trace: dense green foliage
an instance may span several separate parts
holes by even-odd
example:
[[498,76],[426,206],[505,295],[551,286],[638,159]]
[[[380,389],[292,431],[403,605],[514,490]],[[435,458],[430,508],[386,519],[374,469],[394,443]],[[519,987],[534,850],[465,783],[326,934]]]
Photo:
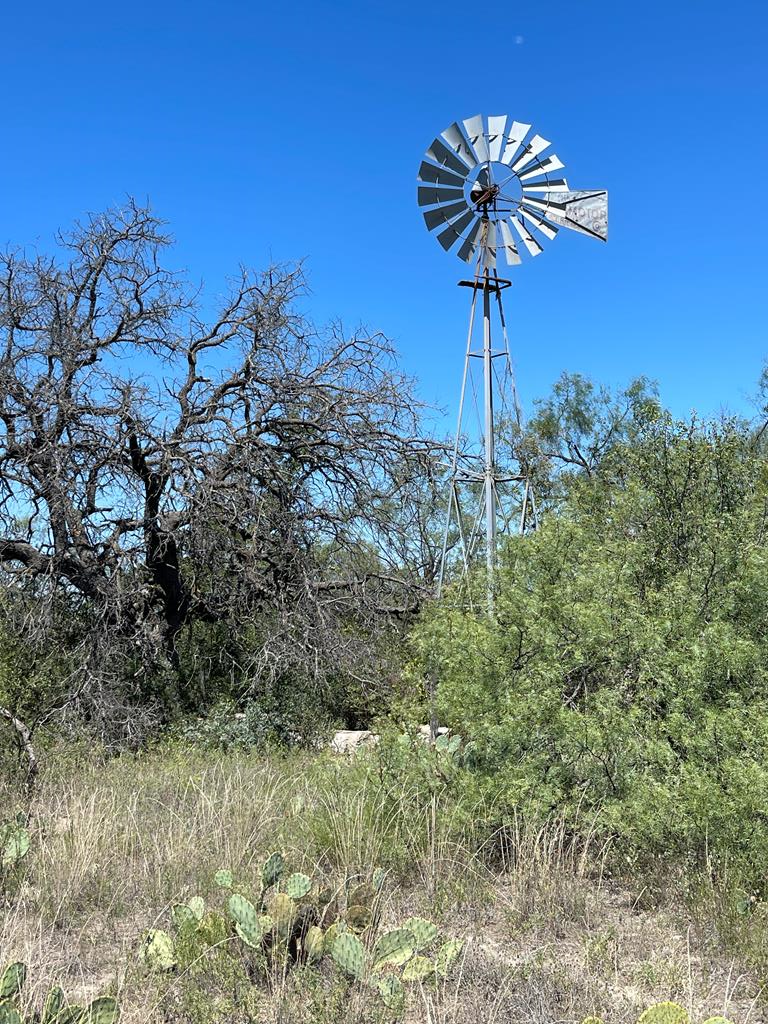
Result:
[[593,461],[559,476],[552,508],[538,534],[509,542],[496,578],[496,619],[469,613],[447,600],[424,618],[414,638],[420,667],[437,672],[441,717],[473,741],[475,769],[507,808],[524,802],[584,822],[595,816],[599,830],[618,836],[627,852],[706,859],[715,870],[760,882],[768,866],[768,568],[767,526],[768,470],[749,428],[739,421],[677,423],[646,401],[631,430],[618,431]]

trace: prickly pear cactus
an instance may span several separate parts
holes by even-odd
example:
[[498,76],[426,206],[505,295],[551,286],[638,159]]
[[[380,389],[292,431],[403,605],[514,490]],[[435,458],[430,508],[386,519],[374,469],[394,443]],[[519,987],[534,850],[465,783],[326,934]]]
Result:
[[262,937],[262,930],[258,918],[257,912],[253,904],[240,894],[234,892],[230,897],[228,903],[228,911],[235,925],[235,929],[239,937],[249,946],[253,948],[259,948]]
[[270,902],[268,909],[269,915],[273,919],[274,927],[279,934],[283,936],[288,934],[296,917],[296,903],[285,893],[277,893]]
[[373,970],[377,971],[388,965],[400,966],[408,961],[413,955],[415,951],[415,941],[411,932],[402,928],[387,932],[378,939],[373,951]]
[[707,1019],[703,1024],[734,1024],[730,1020],[722,1016],[714,1016]]
[[264,889],[269,888],[277,883],[284,872],[285,866],[284,860],[282,854],[278,852],[274,852],[269,857],[265,863],[262,870],[262,884]]
[[417,951],[427,948],[435,939],[438,933],[437,927],[431,922],[423,918],[417,917],[411,917],[403,923],[402,928],[411,932],[415,941],[415,947]]
[[582,1024],[604,1024],[601,1018],[594,1016],[590,1016],[583,1019]]
[[690,1024],[689,1014],[682,1006],[674,1002],[662,1002],[651,1006],[642,1013],[638,1020],[638,1024]]
[[115,999],[110,997],[101,997],[92,1001],[79,1018],[78,1024],[116,1024],[120,1016],[120,1011],[117,1003]]
[[370,907],[376,899],[377,892],[371,885],[364,883],[350,891],[347,900],[348,906],[363,906]]
[[374,870],[372,878],[372,887],[377,893],[382,890],[386,875],[385,869],[379,867]]
[[232,871],[227,869],[220,869],[215,873],[214,878],[215,884],[222,888],[231,890],[234,884],[234,880]]
[[432,961],[427,957],[420,955],[416,955],[410,960],[405,965],[402,976],[403,981],[418,982],[424,981],[435,973],[435,967]]
[[323,956],[324,950],[324,937],[322,929],[316,925],[311,925],[307,931],[303,941],[303,946],[308,963],[313,963],[319,960]]
[[193,910],[186,904],[175,904],[171,910],[171,916],[174,927],[181,933],[187,932],[197,927],[198,920]]
[[58,1017],[65,1004],[65,999],[63,991],[60,987],[55,986],[49,990],[45,999],[41,1015],[40,1024],[54,1024],[58,1019]]
[[401,982],[395,975],[388,975],[377,982],[376,987],[380,997],[385,1006],[397,1014],[401,1013],[404,1007],[405,999],[405,991]]
[[9,1001],[0,1002],[0,1024],[25,1024],[17,1008]]
[[438,975],[444,978],[448,975],[450,969],[458,958],[463,948],[463,940],[456,939],[452,939],[445,942],[437,951],[435,955],[435,970]]
[[15,998],[20,992],[26,980],[27,969],[25,964],[21,962],[15,962],[8,965],[0,975],[0,1001],[11,999]]
[[334,942],[338,935],[346,931],[346,923],[342,921],[337,921],[330,925],[324,936],[324,946],[325,952],[330,953]]
[[198,896],[194,896],[188,901],[187,905],[198,921],[202,920],[205,912],[205,903],[202,897]]
[[9,870],[15,867],[29,852],[30,844],[30,835],[27,829],[21,823],[12,822],[0,827],[0,866],[5,870]]
[[169,934],[161,929],[150,929],[146,934],[140,953],[140,957],[147,966],[159,970],[170,970],[176,966],[175,946],[173,940]]
[[336,936],[331,949],[331,955],[335,963],[350,976],[358,980],[363,978],[365,971],[365,951],[361,941],[349,932],[343,932]]
[[291,875],[286,879],[285,886],[285,894],[293,900],[299,900],[308,894],[311,889],[311,879],[306,875],[298,872]]

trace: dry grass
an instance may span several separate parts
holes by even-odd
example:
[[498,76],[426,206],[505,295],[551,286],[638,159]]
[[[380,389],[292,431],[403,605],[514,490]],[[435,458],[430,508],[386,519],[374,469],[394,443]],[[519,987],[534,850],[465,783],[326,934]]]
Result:
[[462,964],[441,992],[416,991],[409,1005],[407,1020],[435,1024],[571,1022],[595,1012],[610,1022],[630,1022],[647,1003],[672,997],[686,1004],[696,1022],[719,1011],[742,1024],[767,1020],[757,980],[720,950],[714,929],[697,925],[675,901],[642,910],[630,889],[604,877],[605,851],[591,836],[576,842],[556,823],[533,829],[521,821],[481,842],[456,839],[451,802],[438,794],[418,801],[404,779],[399,789],[347,764],[306,757],[284,759],[166,753],[75,767],[43,778],[32,810],[33,848],[24,882],[0,907],[0,960],[21,959],[30,964],[30,1001],[38,1005],[42,991],[55,980],[80,1000],[109,989],[120,994],[126,1024],[172,1021],[206,1024],[221,1021],[298,1022],[375,1021],[387,1019],[376,1003],[338,983],[332,967],[283,973],[235,1012],[217,990],[227,991],[227,978],[175,978],[159,983],[137,963],[141,932],[156,922],[165,923],[170,905],[197,893],[222,902],[212,881],[215,870],[228,865],[244,883],[256,878],[266,854],[280,847],[292,864],[339,886],[345,877],[366,877],[376,864],[391,869],[383,915],[391,923],[416,912],[435,919],[445,934],[467,938]]

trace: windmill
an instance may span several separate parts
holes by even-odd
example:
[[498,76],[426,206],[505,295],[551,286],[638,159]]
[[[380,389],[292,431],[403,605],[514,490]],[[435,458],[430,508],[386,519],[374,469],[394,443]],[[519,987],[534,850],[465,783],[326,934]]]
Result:
[[[501,293],[512,284],[496,272],[501,257],[512,267],[544,251],[542,241],[554,239],[561,226],[603,241],[607,240],[607,191],[571,191],[565,179],[556,176],[565,166],[556,154],[544,155],[551,143],[536,133],[529,138],[531,125],[496,116],[477,115],[447,128],[428,147],[418,173],[418,199],[426,225],[446,251],[455,250],[460,259],[474,266],[473,277],[458,284],[471,290],[469,325],[454,448],[450,465],[448,507],[443,540],[438,590],[442,590],[449,558],[450,526],[455,525],[462,570],[467,572],[484,540],[489,611],[493,609],[492,582],[499,530],[525,532],[539,525],[536,502],[526,461],[509,446],[508,439],[520,431],[522,418],[516,391]],[[493,348],[492,323],[494,313],[502,339],[497,348]],[[476,313],[478,293],[482,293],[482,337],[476,341],[480,326]],[[482,366],[482,385],[476,379],[475,368]],[[474,408],[476,423],[467,429]]]

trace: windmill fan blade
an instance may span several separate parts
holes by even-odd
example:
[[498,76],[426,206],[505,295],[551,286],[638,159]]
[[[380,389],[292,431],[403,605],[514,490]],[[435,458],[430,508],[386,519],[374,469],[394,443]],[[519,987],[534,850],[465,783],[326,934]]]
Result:
[[487,141],[484,134],[483,115],[477,115],[462,122],[469,141],[479,162],[483,162],[489,160],[489,154]]
[[441,133],[451,149],[466,165],[467,169],[472,169],[476,166],[478,162],[474,154],[458,124],[454,122],[451,126]]
[[549,172],[564,169],[564,165],[557,155],[553,154],[543,161],[538,161],[519,175],[521,181],[525,181],[538,175],[548,174]]
[[462,201],[440,206],[438,208],[425,212],[423,216],[429,230],[441,226],[454,220],[469,209],[465,201]]
[[537,133],[524,148],[523,153],[512,166],[512,171],[519,172],[528,164],[532,161],[544,150],[551,144]]
[[532,237],[523,223],[516,217],[512,217],[510,220],[531,255],[535,256],[541,253],[543,249],[539,242]]
[[484,258],[484,269],[495,270],[496,266],[496,227],[494,222],[486,221],[487,230],[484,247],[485,251]]
[[608,226],[608,193],[604,190],[597,191],[571,191],[554,194],[549,201],[548,207],[545,213],[548,219],[559,225],[607,242]]
[[426,152],[425,156],[437,164],[442,165],[457,173],[461,178],[466,178],[469,168],[446,146],[437,137],[433,142],[431,146]]
[[460,248],[457,252],[458,257],[466,262],[470,261],[477,247],[479,234],[482,229],[483,222],[479,218]]
[[536,192],[553,193],[560,193],[568,191],[568,185],[566,179],[556,179],[548,181],[542,182],[527,183],[523,184],[523,189],[524,193]]
[[520,145],[532,126],[514,121],[507,134],[507,141],[505,150],[501,158],[502,163],[509,165],[518,151]]
[[551,240],[555,238],[558,229],[545,221],[537,214],[530,210],[526,209],[524,203],[520,208],[520,212],[525,219],[531,223],[547,237]]
[[462,233],[476,217],[473,211],[468,209],[466,213],[462,216],[448,225],[448,227],[437,235],[438,240],[443,247],[447,252],[458,241]]
[[522,261],[519,255],[511,232],[508,224],[505,220],[499,223],[504,248],[506,261],[510,266],[520,264]]
[[486,167],[482,167],[478,174],[477,178],[477,182],[483,189],[487,189],[490,185],[490,180],[489,169]]
[[464,178],[459,176],[444,168],[437,167],[422,160],[419,170],[418,180],[429,182],[434,182],[454,187],[462,187],[464,183]]
[[488,119],[488,156],[489,160],[501,160],[501,152],[504,146],[504,131],[507,121],[507,114],[495,115],[492,114]]
[[423,186],[418,188],[418,204],[421,206],[429,206],[441,203],[448,203],[457,201],[464,198],[464,189],[454,188],[443,188],[432,186]]

